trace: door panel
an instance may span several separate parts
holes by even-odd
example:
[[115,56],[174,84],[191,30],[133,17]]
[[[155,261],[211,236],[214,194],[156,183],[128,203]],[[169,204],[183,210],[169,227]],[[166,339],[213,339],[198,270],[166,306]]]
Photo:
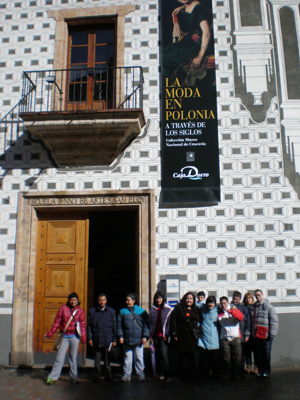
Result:
[[44,338],[44,334],[51,328],[58,309],[61,305],[66,303],[68,294],[73,291],[77,292],[83,309],[86,309],[87,271],[87,248],[88,218],[86,213],[44,213],[39,216],[38,224],[37,247],[37,265],[35,299],[35,323],[34,348],[36,352],[51,352],[57,335],[56,333],[51,339]]

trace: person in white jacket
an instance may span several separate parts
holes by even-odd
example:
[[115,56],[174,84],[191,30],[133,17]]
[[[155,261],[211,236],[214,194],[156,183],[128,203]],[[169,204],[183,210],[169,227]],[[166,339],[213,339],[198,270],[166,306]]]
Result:
[[221,312],[219,313],[218,320],[220,327],[220,339],[223,362],[223,371],[222,375],[225,379],[229,379],[231,375],[236,379],[240,379],[241,350],[241,335],[239,322],[243,320],[244,316],[242,312],[237,309],[233,304],[230,305],[227,297],[224,296],[220,298]]

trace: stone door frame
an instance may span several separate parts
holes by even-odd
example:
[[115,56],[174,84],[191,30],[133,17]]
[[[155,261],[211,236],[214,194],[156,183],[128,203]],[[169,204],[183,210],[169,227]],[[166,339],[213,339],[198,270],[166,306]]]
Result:
[[18,206],[14,287],[12,330],[12,351],[10,357],[10,364],[15,366],[24,365],[33,365],[34,361],[33,343],[34,327],[34,303],[36,260],[37,224],[39,211],[94,211],[106,208],[122,207],[123,209],[127,207],[136,209],[138,214],[138,245],[137,264],[140,293],[140,305],[148,310],[156,287],[155,280],[155,195],[153,190],[144,190],[118,191],[96,191],[91,192],[85,191],[73,193],[48,191],[41,193],[19,193]]

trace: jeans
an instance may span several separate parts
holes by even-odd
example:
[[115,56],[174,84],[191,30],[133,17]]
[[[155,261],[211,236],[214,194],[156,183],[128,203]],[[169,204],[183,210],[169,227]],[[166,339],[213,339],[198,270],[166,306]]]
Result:
[[168,379],[169,376],[169,366],[168,353],[168,349],[167,342],[163,340],[163,337],[158,337],[154,336],[153,339],[154,344],[155,348],[156,371],[156,375],[161,375]]
[[133,364],[134,363],[135,368],[136,372],[139,377],[143,378],[145,377],[144,372],[144,352],[143,345],[135,345],[137,346],[128,345],[124,344],[124,357],[123,372],[124,376],[129,377],[131,376]]
[[61,371],[63,367],[66,353],[69,346],[69,375],[71,380],[77,380],[77,357],[79,342],[79,338],[74,335],[73,337],[63,338],[61,346],[58,351],[55,362],[51,371],[48,377],[52,380],[58,380],[61,374]]
[[224,367],[223,375],[228,378],[231,374],[236,378],[240,377],[241,355],[241,342],[240,338],[234,338],[233,340],[223,339],[221,341],[221,345]]
[[257,365],[259,373],[266,373],[270,374],[271,370],[271,352],[273,340],[273,338],[261,339],[256,338],[254,341],[255,358]]
[[107,378],[111,378],[111,374],[110,361],[109,356],[108,347],[97,347],[99,348],[95,349],[95,363],[96,377],[99,378],[100,378],[101,374],[101,357],[105,358],[104,359],[105,377]]

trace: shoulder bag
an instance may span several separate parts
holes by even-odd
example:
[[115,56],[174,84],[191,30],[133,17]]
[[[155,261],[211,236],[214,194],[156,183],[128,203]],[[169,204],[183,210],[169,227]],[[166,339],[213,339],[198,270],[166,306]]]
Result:
[[55,342],[53,347],[53,351],[58,351],[61,346],[63,338],[63,337],[71,321],[75,314],[76,314],[77,310],[75,310],[75,311],[71,316],[63,332],[59,333],[59,334]]

